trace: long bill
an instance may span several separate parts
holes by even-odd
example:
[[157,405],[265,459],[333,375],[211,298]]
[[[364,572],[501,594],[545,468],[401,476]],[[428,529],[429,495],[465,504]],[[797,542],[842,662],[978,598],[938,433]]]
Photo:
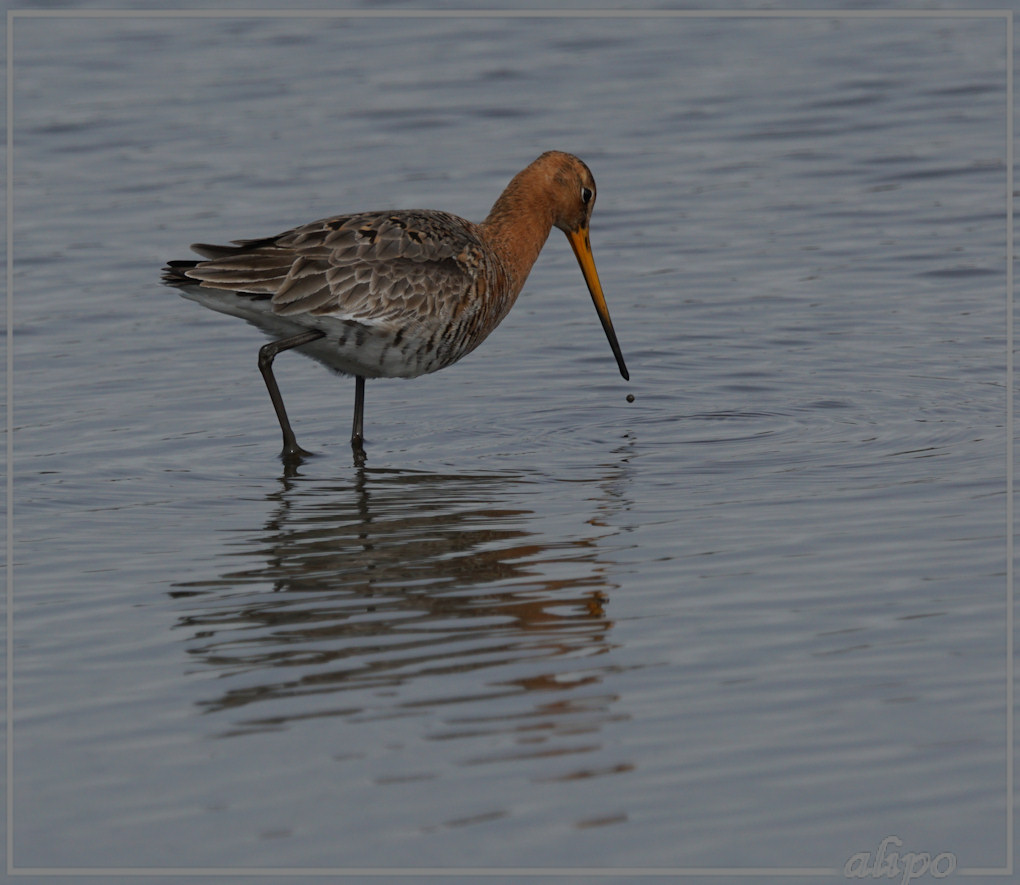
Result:
[[590,243],[588,227],[584,226],[574,231],[567,231],[566,234],[582,272],[600,320],[619,367],[620,373],[625,380],[629,380],[629,374],[612,324],[595,265]]

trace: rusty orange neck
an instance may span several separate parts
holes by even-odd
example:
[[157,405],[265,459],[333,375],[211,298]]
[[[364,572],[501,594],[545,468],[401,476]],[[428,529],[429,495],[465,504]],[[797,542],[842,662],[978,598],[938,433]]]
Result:
[[513,298],[519,293],[548,237],[554,221],[555,211],[543,188],[530,178],[530,167],[513,178],[480,226],[482,236],[500,258],[510,279]]

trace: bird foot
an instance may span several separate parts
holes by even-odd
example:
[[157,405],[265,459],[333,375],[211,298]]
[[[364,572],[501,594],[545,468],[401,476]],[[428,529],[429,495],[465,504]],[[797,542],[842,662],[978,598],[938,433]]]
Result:
[[367,459],[367,456],[360,437],[355,437],[351,439],[351,444],[354,461],[354,466],[358,468],[364,467]]
[[315,453],[306,450],[295,444],[284,447],[281,453],[281,458],[285,464],[299,464],[307,458],[314,457]]

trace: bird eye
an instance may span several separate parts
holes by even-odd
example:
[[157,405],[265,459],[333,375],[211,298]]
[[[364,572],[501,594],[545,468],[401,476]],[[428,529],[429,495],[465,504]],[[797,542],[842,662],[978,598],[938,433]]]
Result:
[[581,199],[583,204],[587,204],[593,199],[594,195],[593,191],[587,187],[582,187],[581,192]]

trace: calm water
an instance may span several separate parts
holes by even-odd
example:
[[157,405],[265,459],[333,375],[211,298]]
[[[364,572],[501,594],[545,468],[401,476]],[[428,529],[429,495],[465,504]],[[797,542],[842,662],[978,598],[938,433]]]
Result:
[[[758,871],[755,881],[841,881],[845,863],[896,835],[903,851],[939,856],[955,882],[1006,863],[1006,554],[1005,37],[1001,19],[238,19],[19,19],[15,25],[13,865],[17,868],[131,869],[174,868],[288,868],[272,881],[302,882],[297,868],[656,868]],[[262,236],[338,210],[439,207],[479,220],[511,175],[548,147],[582,155],[599,183],[592,244],[632,381],[622,382],[565,239],[555,230],[515,310],[487,343],[457,366],[426,378],[368,384],[366,470],[354,470],[347,441],[354,384],[291,352],[276,364],[300,443],[320,454],[293,472],[281,467],[279,432],[255,361],[261,334],[158,285],[159,266],[193,242]]]

